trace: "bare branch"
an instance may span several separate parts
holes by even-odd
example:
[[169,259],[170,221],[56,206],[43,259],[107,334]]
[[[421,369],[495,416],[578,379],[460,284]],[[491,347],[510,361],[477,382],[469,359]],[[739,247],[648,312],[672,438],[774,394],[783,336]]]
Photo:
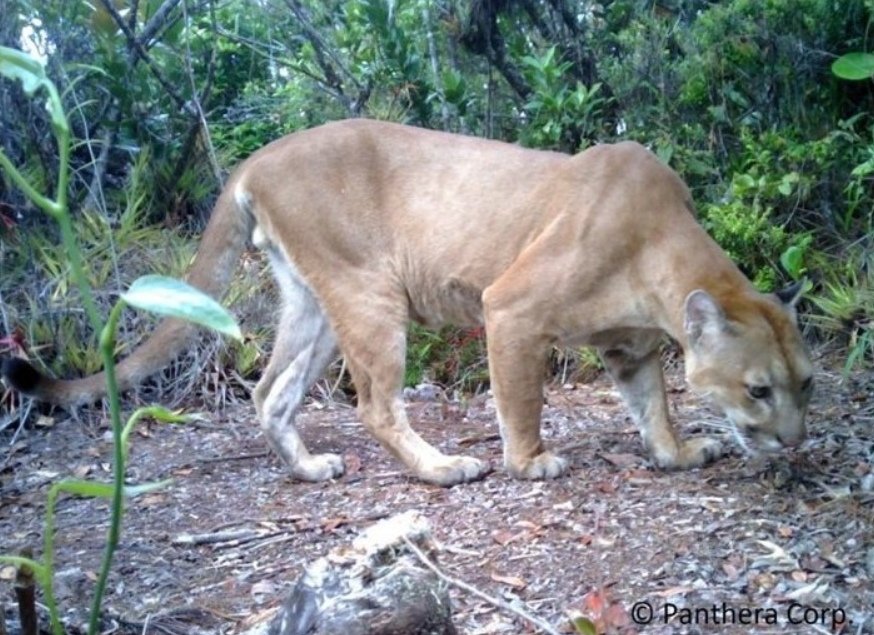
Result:
[[418,546],[413,543],[408,537],[404,536],[403,539],[407,547],[420,559],[423,564],[445,582],[462,590],[478,597],[499,609],[513,613],[532,624],[549,635],[561,635],[556,629],[540,618],[519,607],[515,606],[493,597],[465,582],[449,576],[441,571]]
[[[354,115],[358,115],[369,97],[371,90],[371,86],[362,86],[351,71],[345,66],[332,49],[325,41],[313,24],[305,7],[297,0],[285,0],[287,6],[299,23],[307,40],[311,43],[316,57],[316,62],[324,74],[324,79],[317,80],[325,90],[343,104]],[[347,78],[354,87],[357,93],[355,98],[350,97],[345,90],[341,74]]]
[[[100,0],[101,4],[107,11],[127,39],[128,43],[144,61],[161,86],[179,108],[192,115],[197,114],[191,105],[176,91],[174,87],[164,76],[161,70],[153,60],[144,46],[129,27],[110,0]],[[136,63],[136,55],[132,55],[132,64]]]

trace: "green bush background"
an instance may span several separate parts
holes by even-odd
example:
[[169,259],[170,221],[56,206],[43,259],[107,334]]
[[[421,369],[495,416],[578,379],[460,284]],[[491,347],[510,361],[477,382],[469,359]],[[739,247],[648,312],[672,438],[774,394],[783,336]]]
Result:
[[[627,137],[645,143],[688,180],[706,228],[759,287],[769,291],[805,274],[814,282],[805,309],[808,336],[839,343],[852,366],[874,362],[871,266],[874,250],[874,81],[846,81],[830,71],[835,60],[848,53],[872,52],[874,0],[736,0],[588,1],[578,0],[286,0],[188,3],[174,0],[76,2],[4,0],[0,44],[36,51],[46,57],[48,74],[61,89],[74,140],[69,196],[92,285],[103,291],[103,307],[141,273],[180,275],[185,271],[224,174],[241,158],[283,134],[339,118],[367,116],[568,152]],[[0,175],[0,327],[6,352],[24,352],[61,376],[93,372],[101,365],[52,227],[30,208],[5,175]],[[260,254],[250,252],[231,294],[248,342],[228,348],[209,338],[166,375],[158,390],[185,396],[195,387],[209,395],[230,384],[223,398],[257,378],[271,343],[273,289]],[[481,333],[447,328],[437,333],[412,329],[407,382],[435,381],[453,389],[474,390],[488,382]],[[38,188],[51,189],[58,168],[46,114],[31,105],[18,86],[4,85],[0,95],[0,146]],[[566,381],[595,362],[588,352],[557,351],[550,366]],[[138,316],[124,322],[119,352],[125,353],[151,329],[151,322]]]

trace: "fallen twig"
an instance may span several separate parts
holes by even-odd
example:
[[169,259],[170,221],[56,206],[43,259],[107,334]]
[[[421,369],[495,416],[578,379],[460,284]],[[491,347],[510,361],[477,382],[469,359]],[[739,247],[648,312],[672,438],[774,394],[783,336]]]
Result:
[[172,545],[183,546],[193,546],[229,542],[233,541],[238,544],[242,542],[265,537],[269,535],[275,535],[276,532],[260,532],[252,530],[237,530],[233,531],[224,531],[201,534],[180,534],[172,540]]
[[513,613],[527,621],[549,635],[562,635],[548,623],[525,610],[493,597],[465,582],[451,577],[444,573],[412,542],[405,536],[404,541],[408,547],[422,562],[428,568],[440,578],[449,584],[474,595],[494,606],[502,610]]
[[198,459],[198,463],[214,463],[241,460],[258,459],[267,457],[271,454],[267,451],[262,451],[260,452],[236,455],[202,458]]

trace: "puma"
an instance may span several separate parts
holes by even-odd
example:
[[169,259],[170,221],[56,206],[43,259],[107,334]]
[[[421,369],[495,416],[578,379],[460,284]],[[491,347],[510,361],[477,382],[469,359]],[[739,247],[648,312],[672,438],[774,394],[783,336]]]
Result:
[[[722,444],[710,437],[681,440],[670,421],[658,351],[665,332],[684,348],[687,382],[722,408],[744,446],[770,451],[799,444],[807,435],[804,421],[812,389],[812,365],[794,319],[800,285],[774,295],[759,293],[696,221],[689,191],[677,175],[642,146],[632,142],[596,146],[575,156],[527,149],[510,144],[367,120],[348,120],[296,133],[267,145],[239,166],[220,196],[187,280],[213,297],[223,294],[248,239],[266,250],[284,299],[272,358],[254,392],[255,407],[268,442],[298,480],[319,481],[340,476],[345,468],[339,454],[310,454],[295,427],[295,416],[307,391],[340,351],[345,357],[358,393],[358,415],[368,431],[419,479],[446,486],[476,479],[487,473],[488,463],[475,458],[445,455],[422,439],[409,425],[402,397],[407,327],[411,319],[429,325],[485,326],[491,379],[504,446],[504,465],[515,478],[555,478],[566,471],[569,462],[545,448],[540,431],[545,357],[553,346],[594,345],[625,401],[655,464],[663,468],[693,468],[719,457]],[[41,400],[68,406],[93,402],[105,394],[103,374],[68,381],[45,378],[23,360],[6,360],[3,373],[10,385]],[[117,370],[121,389],[128,389],[168,364],[193,335],[195,326],[168,319]]]

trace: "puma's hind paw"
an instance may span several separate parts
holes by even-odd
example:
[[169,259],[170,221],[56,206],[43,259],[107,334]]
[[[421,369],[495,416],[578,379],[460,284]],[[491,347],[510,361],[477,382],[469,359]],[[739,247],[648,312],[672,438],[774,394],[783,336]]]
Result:
[[345,470],[344,462],[341,456],[334,454],[324,453],[311,455],[304,460],[298,460],[297,464],[292,468],[292,473],[294,477],[307,482],[317,482],[329,480],[342,476]]

